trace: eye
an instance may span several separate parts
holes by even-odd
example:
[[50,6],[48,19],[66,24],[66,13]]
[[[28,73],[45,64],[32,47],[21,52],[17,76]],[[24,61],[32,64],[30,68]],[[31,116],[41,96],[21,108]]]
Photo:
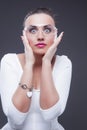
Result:
[[45,28],[44,31],[47,35],[49,33],[52,32],[52,29],[48,27],[49,28]]
[[30,28],[28,29],[29,33],[34,34],[38,33],[37,32],[37,29],[35,28]]

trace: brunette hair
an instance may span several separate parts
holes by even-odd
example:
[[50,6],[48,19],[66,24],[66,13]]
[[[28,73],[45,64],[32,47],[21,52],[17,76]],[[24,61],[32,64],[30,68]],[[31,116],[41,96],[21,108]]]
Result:
[[23,22],[23,26],[25,26],[25,22],[28,17],[32,15],[37,14],[43,13],[48,15],[52,17],[55,23],[56,23],[55,17],[56,15],[52,12],[51,8],[47,8],[39,7],[41,8],[37,8],[29,12],[28,13],[25,17]]

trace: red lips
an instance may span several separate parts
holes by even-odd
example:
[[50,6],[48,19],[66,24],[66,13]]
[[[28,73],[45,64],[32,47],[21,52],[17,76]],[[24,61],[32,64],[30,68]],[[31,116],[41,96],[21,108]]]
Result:
[[44,43],[38,43],[34,46],[40,47],[38,48],[42,48],[46,46],[46,44]]

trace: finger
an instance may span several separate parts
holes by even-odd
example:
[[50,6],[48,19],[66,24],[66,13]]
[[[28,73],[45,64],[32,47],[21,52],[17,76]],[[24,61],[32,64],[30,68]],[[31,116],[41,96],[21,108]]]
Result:
[[28,42],[25,30],[23,30],[23,35],[26,43],[28,43]]
[[54,50],[50,49],[49,52],[48,50],[44,57],[45,58],[47,58],[51,61],[53,57],[56,52],[57,48],[52,49]]
[[26,43],[24,37],[25,36],[21,36],[21,38],[23,42],[24,48],[26,48]]
[[64,32],[61,32],[60,34],[55,41],[55,45],[57,46],[61,41],[64,34]]
[[26,48],[30,48],[28,38],[27,40],[26,32],[27,31],[23,30],[23,37],[22,37],[24,45]]
[[57,47],[51,46],[48,51],[48,53],[52,54],[53,52],[53,54],[57,51]]

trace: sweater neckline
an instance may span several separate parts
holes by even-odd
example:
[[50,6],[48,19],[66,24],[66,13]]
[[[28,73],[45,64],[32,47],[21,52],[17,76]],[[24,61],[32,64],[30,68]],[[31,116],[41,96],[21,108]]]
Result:
[[[16,59],[20,69],[21,69],[22,73],[23,71],[23,69],[18,57],[16,53],[15,52]],[[54,73],[56,66],[58,57],[60,56],[56,55],[55,62],[53,68],[52,73]]]

